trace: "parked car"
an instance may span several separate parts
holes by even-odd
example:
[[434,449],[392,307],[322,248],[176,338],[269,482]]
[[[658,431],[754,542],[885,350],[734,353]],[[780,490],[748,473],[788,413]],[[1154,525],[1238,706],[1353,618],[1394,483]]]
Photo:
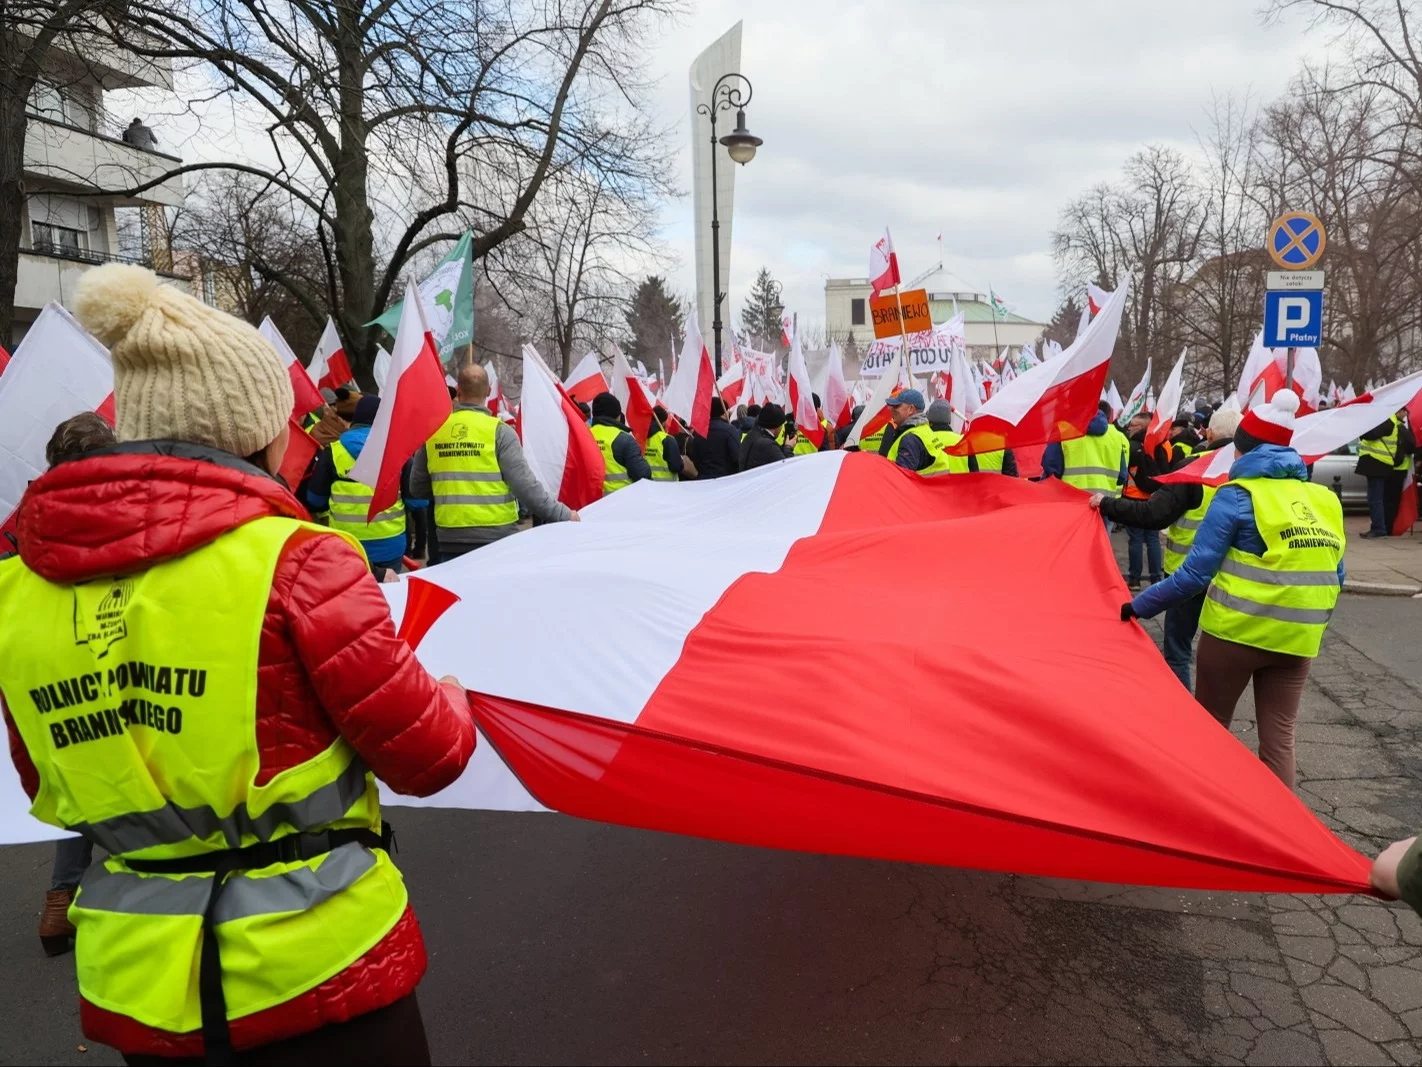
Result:
[[1367,478],[1355,473],[1359,447],[1358,441],[1354,440],[1318,460],[1313,466],[1312,481],[1336,492],[1340,497],[1345,512],[1367,512]]

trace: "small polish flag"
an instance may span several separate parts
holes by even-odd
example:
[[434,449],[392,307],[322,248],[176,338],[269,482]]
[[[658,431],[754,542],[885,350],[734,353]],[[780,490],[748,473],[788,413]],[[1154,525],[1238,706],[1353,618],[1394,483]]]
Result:
[[869,262],[869,277],[872,296],[878,296],[880,292],[900,284],[901,278],[897,259],[890,234],[887,228],[884,237],[872,245]]
[[535,475],[565,505],[577,511],[603,496],[605,463],[599,446],[571,395],[557,380],[532,345],[523,345],[523,386],[521,398],[519,426],[526,458]]
[[815,408],[807,363],[806,364],[798,335],[793,340],[789,356],[788,389],[791,409],[797,430],[818,448],[822,445],[824,438],[824,429]]
[[663,403],[668,411],[680,417],[698,435],[705,436],[709,428],[711,400],[715,389],[715,377],[711,359],[698,328],[694,309],[687,316],[683,349],[675,371],[664,392]]
[[640,447],[645,448],[650,424],[655,404],[642,381],[632,370],[621,350],[614,345],[614,357],[610,390],[622,406],[624,420]]
[[828,360],[828,373],[823,398],[823,409],[827,420],[837,430],[847,426],[851,423],[852,402],[850,394],[843,372],[843,355],[837,343],[831,345]]
[[589,351],[573,370],[564,384],[567,393],[573,400],[590,404],[597,395],[609,391],[607,382],[602,372],[597,353]]
[[309,377],[321,388],[335,389],[353,381],[354,377],[333,320],[330,315],[307,369]]
[[1160,395],[1160,399],[1153,408],[1152,419],[1144,440],[1145,451],[1148,455],[1153,454],[1158,447],[1169,439],[1174,420],[1178,412],[1183,391],[1182,377],[1184,361],[1188,350],[1182,350],[1181,355],[1174,366]]
[[299,361],[268,315],[259,326],[259,332],[274,348],[287,370],[293,386],[294,399],[293,414],[298,420],[307,414],[321,407],[325,402],[316,384]]
[[429,330],[420,294],[413,281],[409,281],[395,340],[386,391],[364,447],[350,472],[351,479],[374,489],[367,520],[390,507],[399,495],[401,470],[408,459],[442,426],[452,409],[436,344]]
[[727,369],[717,383],[717,391],[729,412],[738,404],[745,388],[745,366],[743,362],[736,362]]

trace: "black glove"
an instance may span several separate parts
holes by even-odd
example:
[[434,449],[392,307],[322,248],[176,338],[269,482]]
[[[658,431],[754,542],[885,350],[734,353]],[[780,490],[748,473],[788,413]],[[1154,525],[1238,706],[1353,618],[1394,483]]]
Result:
[[1121,605],[1120,614],[1121,621],[1126,622],[1138,617],[1132,602],[1129,601]]

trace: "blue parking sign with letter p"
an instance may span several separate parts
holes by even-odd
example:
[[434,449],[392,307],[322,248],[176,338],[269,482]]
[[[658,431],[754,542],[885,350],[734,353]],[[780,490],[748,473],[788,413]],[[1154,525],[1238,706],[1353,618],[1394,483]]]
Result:
[[1266,347],[1277,348],[1297,347],[1302,348],[1319,348],[1322,342],[1323,294],[1322,290],[1280,290],[1266,292],[1264,331],[1264,343]]

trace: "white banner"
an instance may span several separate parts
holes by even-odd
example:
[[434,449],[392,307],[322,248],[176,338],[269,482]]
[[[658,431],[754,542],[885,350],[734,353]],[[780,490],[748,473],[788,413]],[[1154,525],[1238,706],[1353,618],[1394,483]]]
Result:
[[[953,349],[965,346],[963,317],[960,313],[946,323],[935,325],[932,331],[913,333],[907,336],[910,357],[909,372],[916,377],[949,372]],[[882,377],[902,346],[902,338],[887,338],[871,343],[860,365],[860,379]]]

